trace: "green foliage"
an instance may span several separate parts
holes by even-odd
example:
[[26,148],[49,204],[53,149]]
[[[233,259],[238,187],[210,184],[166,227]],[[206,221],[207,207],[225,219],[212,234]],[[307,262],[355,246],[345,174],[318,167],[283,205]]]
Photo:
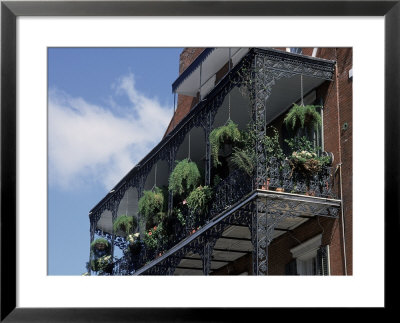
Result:
[[212,159],[214,167],[216,167],[221,164],[218,158],[219,150],[224,143],[236,144],[241,141],[241,133],[238,128],[237,124],[235,124],[232,120],[228,120],[230,121],[225,125],[214,129],[210,134],[210,143]]
[[256,137],[253,123],[250,123],[245,131],[241,132],[241,140],[237,147],[233,147],[233,152],[231,158],[232,163],[239,169],[243,171],[250,176],[251,176],[254,170],[256,163],[256,153],[255,151]]
[[214,174],[213,180],[212,182],[214,187],[218,185],[221,181],[221,177],[217,174],[215,176]]
[[182,195],[186,194],[192,190],[200,184],[201,175],[197,166],[195,162],[189,162],[188,158],[178,162],[174,169],[169,178],[169,188],[173,193],[175,195]]
[[[239,169],[243,171],[248,175],[251,176],[256,166],[257,161],[256,148],[256,136],[254,128],[252,124],[250,124],[245,132],[242,133],[242,139],[241,143],[239,147],[235,147],[232,156],[232,161],[235,166]],[[271,136],[265,135],[263,138],[263,145],[267,157],[272,156],[276,157],[279,160],[283,160],[285,157],[280,145],[279,140],[279,133],[276,128],[271,126],[270,128],[273,133]]]
[[147,248],[152,249],[157,249],[158,246],[162,244],[164,232],[163,231],[162,225],[161,224],[157,226],[155,226],[144,233],[144,237],[143,241]]
[[195,190],[191,192],[187,199],[186,199],[189,210],[195,213],[202,214],[206,213],[208,210],[208,205],[212,195],[212,191],[210,187],[208,186],[200,186],[195,189]]
[[320,106],[308,105],[305,106],[294,104],[286,116],[284,122],[287,128],[291,128],[293,130],[300,128],[304,128],[306,124],[307,125],[312,125],[317,129],[322,123],[321,114],[315,109]]
[[278,130],[274,127],[272,126],[268,128],[271,129],[274,135],[270,136],[266,135],[264,138],[264,145],[266,156],[269,157],[273,156],[279,160],[283,160],[285,157],[279,141],[279,134]]
[[319,148],[315,148],[312,142],[305,137],[306,136],[297,137],[298,136],[289,139],[285,139],[285,141],[288,145],[292,153],[293,152],[302,151],[317,152]]
[[179,222],[180,222],[182,226],[185,226],[186,224],[186,219],[182,212],[183,211],[179,208],[174,208],[172,212],[172,216],[175,216]]
[[112,259],[111,255],[107,255],[99,258],[93,259],[92,259],[90,265],[91,270],[99,273],[100,274],[105,273],[112,263]]
[[140,233],[136,233],[134,234],[130,234],[127,236],[127,240],[129,243],[128,249],[127,250],[131,252],[131,253],[135,255],[139,254],[142,247],[142,242],[140,239]]
[[115,221],[113,225],[114,232],[121,231],[126,235],[132,233],[136,230],[137,226],[137,222],[136,218],[132,216],[122,215],[115,220]]
[[159,188],[155,187],[154,191],[144,191],[143,195],[140,199],[138,205],[140,214],[142,215],[147,227],[152,225],[158,221],[163,212],[163,208],[165,207],[163,191]]
[[308,140],[305,136],[302,137],[296,137],[289,139],[285,140],[291,150],[291,155],[289,156],[289,160],[293,168],[297,170],[306,174],[311,174],[316,173],[320,171],[322,167],[329,164],[330,160],[328,156],[318,156],[319,147],[314,147],[313,143]]
[[231,159],[233,164],[239,169],[245,172],[248,176],[252,176],[256,163],[256,157],[255,148],[251,149],[246,149],[234,148]]
[[97,257],[102,257],[102,256],[110,254],[111,250],[111,246],[107,239],[102,238],[98,238],[92,242],[90,247],[92,254],[96,256]]

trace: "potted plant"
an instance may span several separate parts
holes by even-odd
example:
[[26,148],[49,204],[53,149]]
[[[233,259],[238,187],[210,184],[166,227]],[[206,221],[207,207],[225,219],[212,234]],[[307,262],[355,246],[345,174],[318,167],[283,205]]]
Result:
[[280,188],[281,183],[279,178],[272,178],[271,173],[271,169],[278,167],[280,173],[282,166],[282,162],[284,161],[285,157],[279,141],[279,134],[278,130],[274,127],[270,126],[267,130],[270,134],[265,135],[263,144],[264,144],[265,153],[267,160],[267,172],[268,176],[266,186],[268,191],[271,185],[277,185],[274,190],[282,192],[285,190],[281,187]]
[[106,255],[110,254],[111,250],[111,246],[108,240],[103,238],[98,238],[92,242],[90,248],[91,246],[91,251],[94,256],[98,258]]
[[134,234],[129,234],[127,237],[127,239],[129,243],[129,249],[132,254],[135,255],[139,254],[142,248],[142,242],[140,239],[140,233],[136,233]]
[[155,225],[156,225],[165,214],[164,210],[165,208],[165,198],[163,192],[160,188],[156,187],[155,186],[154,190],[144,191],[143,195],[138,202],[138,206],[139,212],[143,217],[145,224],[147,230]]
[[114,221],[113,226],[114,232],[123,234],[126,236],[131,233],[132,233],[136,230],[137,226],[137,222],[136,218],[132,216],[122,215],[121,215]]
[[[288,158],[290,164],[292,168],[292,174],[294,170],[300,173],[305,177],[307,182],[308,182],[310,178],[321,171],[324,166],[328,165],[331,161],[329,155],[323,155],[319,156],[318,153],[319,147],[315,148],[311,142],[307,138],[303,136],[304,137],[296,137],[286,140],[291,150],[291,154]],[[308,195],[313,195],[313,192],[308,192]]]
[[169,184],[168,189],[175,195],[185,196],[187,193],[191,191],[200,184],[201,177],[200,172],[196,164],[197,163],[192,162],[187,159],[178,162],[171,174],[169,178]]
[[143,241],[145,245],[150,251],[154,251],[158,248],[162,241],[162,225],[158,225],[148,230],[144,233],[144,237]]
[[207,213],[212,194],[212,189],[208,186],[199,186],[189,194],[188,198],[186,199],[187,203],[188,211],[189,209],[188,219],[186,219],[186,224],[189,224],[189,228],[195,226],[198,221],[205,217],[206,213]]
[[112,273],[112,271],[113,263],[111,255],[108,255],[104,256],[97,258],[91,260],[91,266],[90,266],[92,271],[98,272],[98,274],[111,273]]
[[315,148],[311,142],[304,136],[302,137],[296,137],[289,139],[285,139],[292,152],[289,158],[292,168],[297,170],[301,172],[305,175],[312,175],[319,172],[323,166],[327,165],[330,161],[330,157],[326,155],[318,156],[318,152],[319,148]]
[[214,168],[222,164],[219,159],[219,150],[225,146],[223,145],[234,145],[240,142],[241,138],[241,133],[236,123],[231,120],[229,120],[226,125],[213,129],[210,134],[209,141],[210,141],[211,153]]
[[317,128],[321,126],[322,122],[321,115],[316,109],[321,106],[311,105],[300,105],[294,104],[292,108],[289,111],[284,120],[286,127],[295,131],[310,126]]

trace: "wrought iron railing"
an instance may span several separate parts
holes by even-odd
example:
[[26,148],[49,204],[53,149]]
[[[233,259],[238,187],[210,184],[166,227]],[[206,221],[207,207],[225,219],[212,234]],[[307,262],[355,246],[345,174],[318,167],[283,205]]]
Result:
[[[135,167],[115,186],[113,190],[92,209],[90,213],[91,229],[90,234],[93,241],[95,233],[102,236],[103,232],[96,231],[97,224],[104,211],[110,211],[114,220],[117,216],[119,205],[128,189],[136,187],[139,198],[143,193],[147,177],[154,166],[158,161],[163,160],[168,163],[169,171],[174,167],[178,150],[190,130],[197,127],[203,128],[207,139],[210,135],[214,119],[226,96],[235,86],[250,87],[249,94],[253,115],[260,127],[256,128],[259,139],[265,135],[266,102],[276,81],[282,78],[286,78],[301,73],[308,76],[332,80],[334,66],[334,62],[323,61],[304,57],[299,57],[271,50],[258,50],[254,49],[249,52],[244,59],[233,68],[207,96],[205,100],[200,101],[166,137]],[[191,214],[188,210],[184,210],[187,221],[185,227],[177,223],[174,227],[173,238],[163,239],[156,249],[150,249],[143,245],[139,254],[132,258],[130,254],[125,254],[119,261],[115,263],[114,274],[121,274],[139,268],[190,235],[202,225],[228,208],[254,189],[279,190],[289,193],[302,194],[323,197],[333,197],[331,168],[325,166],[316,174],[307,174],[296,171],[288,160],[280,161],[273,157],[264,162],[263,149],[257,149],[257,166],[253,178],[238,170],[233,171],[230,175],[213,188],[214,194],[211,204],[206,214]],[[205,181],[206,185],[210,185],[211,162],[208,138],[206,142],[206,154]],[[129,249],[129,243],[122,237],[118,237],[108,234],[107,239],[122,250]],[[168,198],[168,211],[172,212],[173,202],[173,197],[171,193]],[[251,76],[251,86],[246,83],[245,75]],[[133,268],[125,269],[128,262],[132,263]]]
[[279,160],[274,157],[267,158],[267,181],[259,188],[267,190],[283,191],[288,193],[301,194],[319,197],[334,198],[335,195],[332,189],[333,185],[333,180],[332,167],[325,165],[321,165],[319,170],[315,172],[309,172],[301,171],[294,166],[288,159]]
[[220,182],[214,189],[214,197],[211,209],[209,215],[209,219],[217,215],[223,211],[228,208],[252,190],[252,181],[250,177],[243,172],[239,170],[235,170],[230,173],[228,177]]
[[[174,232],[173,239],[161,241],[156,249],[148,248],[142,243],[141,249],[135,256],[128,252],[119,260],[114,264],[114,275],[128,275],[160,256],[175,245],[195,232],[200,227],[207,223],[210,219],[216,216],[237,202],[255,188],[252,179],[242,171],[238,170],[234,170],[230,175],[215,186],[213,190],[213,197],[207,213],[200,216],[197,214],[190,213],[187,209],[183,211],[187,220],[184,227],[177,222],[174,227]],[[267,172],[268,178],[265,184],[257,188],[261,189],[275,191],[283,191],[289,193],[308,195],[319,197],[333,198],[334,194],[332,190],[333,179],[332,172],[332,168],[327,166],[322,166],[320,170],[313,174],[309,174],[300,172],[295,169],[289,160],[277,160],[274,156],[267,160]],[[120,247],[127,246],[117,239],[115,240],[119,242]]]

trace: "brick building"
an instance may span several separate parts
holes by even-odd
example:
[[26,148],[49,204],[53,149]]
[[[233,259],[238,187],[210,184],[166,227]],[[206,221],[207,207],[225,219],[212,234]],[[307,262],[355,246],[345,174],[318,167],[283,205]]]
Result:
[[[91,243],[96,236],[108,239],[114,260],[103,274],[198,275],[352,275],[352,48],[185,48],[179,58],[179,78],[171,85],[177,97],[176,110],[161,142],[136,166],[113,189],[89,214],[91,225]],[[211,187],[212,196],[202,214],[196,213],[195,222],[187,220],[195,213],[185,208],[185,196],[180,200],[168,189],[169,179],[177,162],[187,159],[197,165],[201,175],[200,188]],[[252,130],[255,137],[252,172],[246,175],[235,164],[233,157],[241,148],[228,140],[218,151],[222,166],[215,166],[211,137],[214,130],[224,128],[231,120],[242,133]],[[167,205],[162,219],[156,221],[154,228],[163,227],[157,247],[150,248],[141,237],[159,234],[143,224],[143,214],[138,213],[141,196],[156,186],[167,188],[164,197]],[[293,154],[289,141],[302,135],[322,159],[330,161],[311,174],[299,172],[290,161]],[[139,223],[136,229],[140,237],[134,242],[142,247],[134,256],[126,251],[118,260],[114,252],[115,247],[125,250],[129,249],[129,235],[114,231],[113,225],[126,209]],[[321,121],[319,126],[302,128],[295,133],[285,124],[285,118],[294,105],[315,107]],[[268,152],[263,137],[274,138],[271,126],[277,130],[280,149],[275,150],[285,156],[281,159]],[[176,222],[177,206],[186,218],[185,222]]]

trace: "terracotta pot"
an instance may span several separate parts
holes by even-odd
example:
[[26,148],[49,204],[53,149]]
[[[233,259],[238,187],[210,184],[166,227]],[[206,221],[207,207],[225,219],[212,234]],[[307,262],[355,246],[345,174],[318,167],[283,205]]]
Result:
[[284,188],[279,187],[275,189],[277,190],[276,191],[280,192],[284,192]]
[[269,190],[270,179],[269,177],[266,182],[265,181],[263,186],[262,184],[262,189],[265,190]]

